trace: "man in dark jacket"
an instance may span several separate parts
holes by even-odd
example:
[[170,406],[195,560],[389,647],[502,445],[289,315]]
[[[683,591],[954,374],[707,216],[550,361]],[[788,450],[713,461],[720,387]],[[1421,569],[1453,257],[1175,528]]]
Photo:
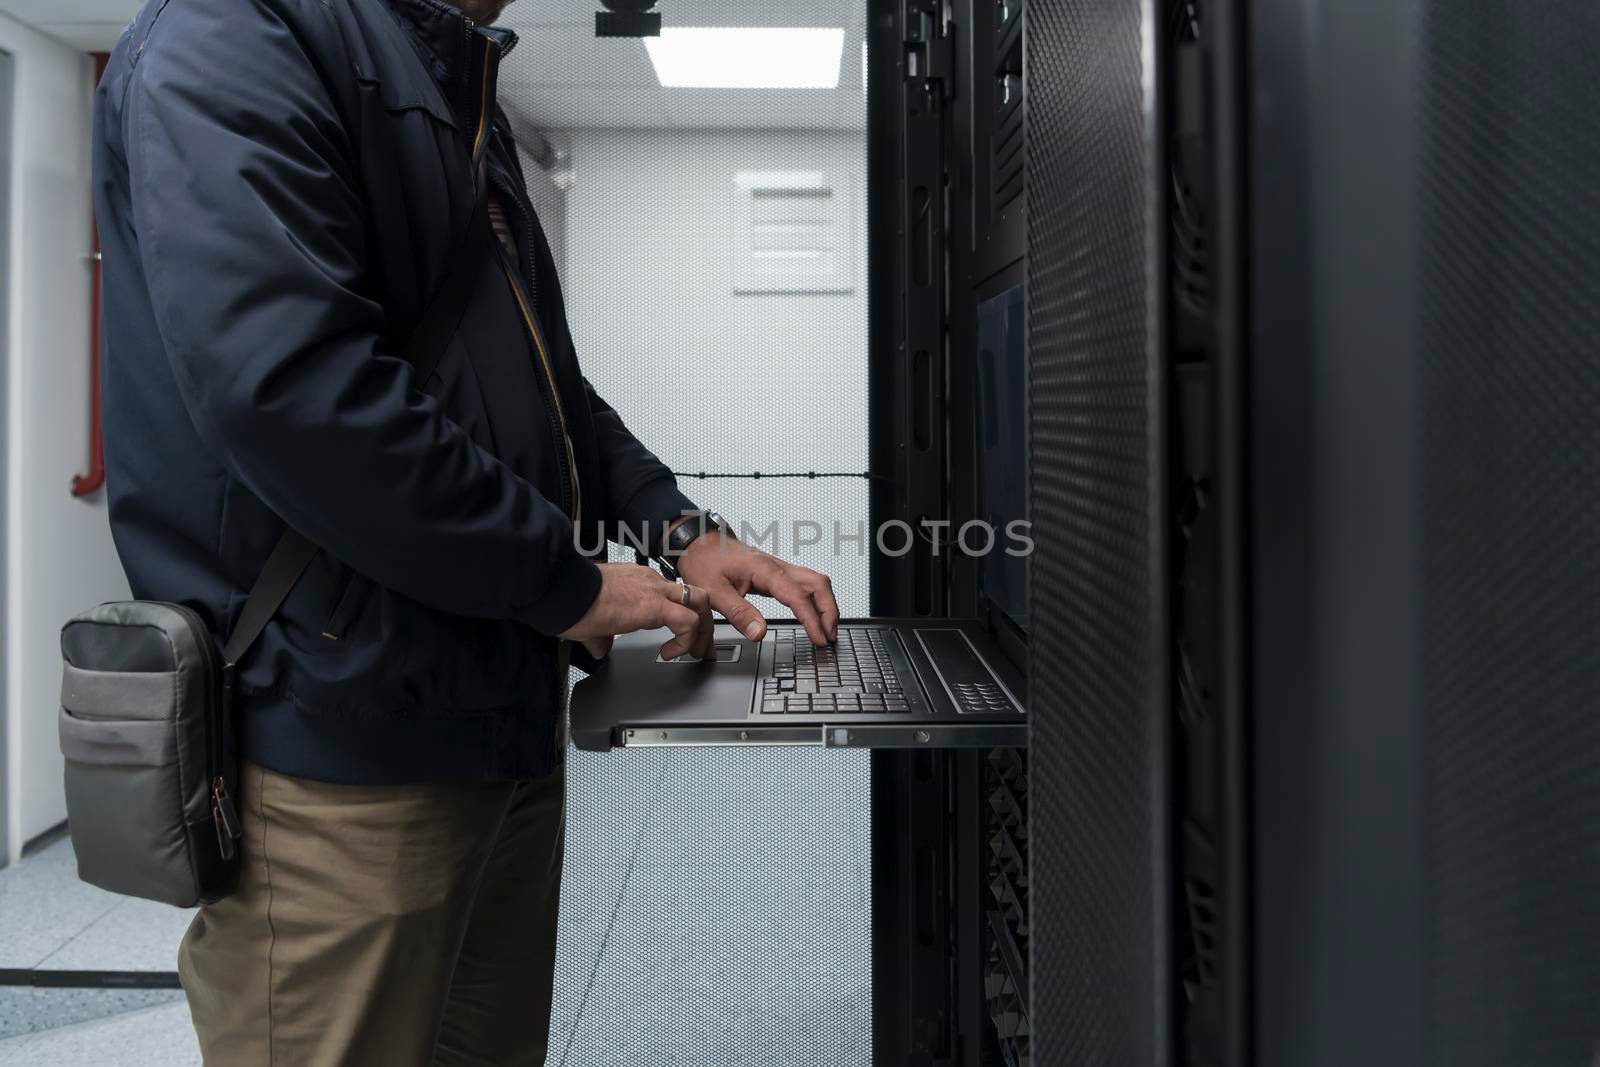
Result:
[[[665,655],[709,651],[711,607],[756,639],[766,626],[743,594],[768,593],[788,605],[818,644],[831,639],[839,614],[826,577],[741,546],[694,505],[580,374],[549,249],[525,192],[515,147],[495,101],[496,70],[515,38],[492,28],[500,0],[148,0],[113,53],[96,99],[95,196],[105,267],[104,406],[112,529],[135,596],[191,604],[223,638],[286,524],[321,550],[238,672],[243,867],[237,893],[200,911],[180,951],[180,970],[208,1062],[298,1064],[543,1063],[546,1045],[561,853],[561,747],[556,741],[569,647],[603,655],[612,634],[670,626]],[[400,357],[465,241],[481,244],[460,323],[425,381]],[[598,564],[579,549],[624,524],[660,546],[673,523],[688,592],[644,567]],[[469,226],[482,193],[495,226]]]

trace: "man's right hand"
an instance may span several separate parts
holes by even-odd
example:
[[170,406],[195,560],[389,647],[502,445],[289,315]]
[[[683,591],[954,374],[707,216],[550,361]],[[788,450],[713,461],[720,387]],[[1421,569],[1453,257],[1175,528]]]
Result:
[[[666,626],[674,636],[659,649],[662,658],[671,660],[687,653],[706,659],[714,656],[714,633],[709,596],[704,590],[669,581],[651,568],[630,563],[598,564],[602,577],[601,591],[586,614],[559,637],[582,642],[594,658],[602,658],[609,652],[613,636]],[[690,605],[683,604],[684,588],[690,589]]]

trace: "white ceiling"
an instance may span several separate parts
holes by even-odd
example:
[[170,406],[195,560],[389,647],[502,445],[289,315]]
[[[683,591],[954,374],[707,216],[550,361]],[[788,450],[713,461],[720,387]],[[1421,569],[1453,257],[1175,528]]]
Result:
[[501,74],[501,100],[535,125],[553,129],[624,128],[802,128],[861,129],[865,127],[861,48],[865,35],[867,0],[661,0],[659,9],[667,26],[759,26],[836,27],[846,29],[839,88],[831,90],[750,90],[662,89],[640,39],[597,39],[593,32],[593,13],[602,6],[597,0],[514,0],[501,21],[517,31],[521,40]]
[[[634,39],[596,39],[593,33],[593,13],[601,7],[599,0],[513,0],[501,22],[517,31],[522,41],[502,71],[501,100],[533,125],[551,129],[620,128],[865,128],[862,58],[868,0],[660,0],[666,25],[840,27],[846,30],[839,88],[832,90],[744,90],[662,89],[641,41]],[[139,0],[0,0],[0,11],[86,51],[109,50],[139,6]]]

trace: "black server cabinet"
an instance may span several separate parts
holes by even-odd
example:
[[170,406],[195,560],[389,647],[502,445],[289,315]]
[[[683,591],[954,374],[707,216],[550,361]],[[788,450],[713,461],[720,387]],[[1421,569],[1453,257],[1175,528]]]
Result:
[[[947,21],[937,0],[873,0],[869,8],[868,110],[873,132],[869,144],[869,237],[875,256],[870,297],[870,522],[874,531],[893,521],[917,528],[924,519],[943,519],[949,511],[947,397],[946,210],[948,101],[954,92]],[[955,873],[963,842],[953,834],[952,793],[958,758],[943,752],[878,750],[872,755],[874,967],[873,1062],[915,1065],[957,1062],[961,1036],[957,1010],[958,960],[964,952],[956,921],[968,899]],[[919,536],[908,553],[886,554],[875,537],[871,596],[874,615],[933,618],[951,611],[948,554]]]
[[1600,23],[1593,4],[1423,0],[1275,4],[1252,0],[1067,2],[1030,8],[1026,55],[1032,502],[1035,527],[1031,777],[1033,1049],[1037,1063],[1486,1065],[1592,1063],[1600,1044],[1600,666],[1599,467],[1600,141],[1589,113],[1600,78],[1590,47]]
[[[1027,185],[1025,46],[1029,5],[1023,0],[957,0],[946,7],[954,32],[954,96],[948,141],[949,350],[950,516],[957,524],[976,518],[999,526],[1007,513],[1005,475],[988,456],[1007,454],[998,439],[978,440],[1005,420],[995,414],[1014,397],[999,384],[1006,374],[1019,371],[1024,379]],[[1028,750],[1000,749],[956,756],[953,809],[958,841],[971,843],[956,856],[960,980],[956,997],[963,1064],[1028,1067],[1033,1063],[1029,967],[1031,925]],[[956,554],[950,562],[951,596],[959,611],[986,618],[1020,669],[1030,669],[1026,632],[1015,621],[1015,604],[1002,604],[985,584],[985,566]],[[1019,440],[1025,439],[1026,410],[1017,412]],[[1008,584],[1001,568],[989,568],[990,578]],[[989,418],[976,418],[981,405]]]
[[1152,4],[1067,1],[1030,4],[1026,39],[1030,509],[1036,546],[1031,562],[1032,640],[1030,769],[1033,1053],[1036,1063],[1166,1064],[1172,1062],[1173,976],[1171,825],[1168,443],[1166,366],[1164,110],[1153,67],[1158,27]]
[[1260,972],[1255,1007],[1261,1064],[1539,1067],[1595,1062],[1600,1040],[1600,583],[1594,529],[1600,514],[1600,378],[1595,337],[1600,337],[1600,140],[1590,106],[1600,88],[1593,48],[1600,8],[1576,1],[1529,5],[1496,0],[1364,0],[1332,5],[1252,5],[1249,11],[1251,417],[1257,578],[1253,607]]
[[[1019,308],[1025,277],[1024,3],[1020,0],[898,0],[874,5],[868,95],[873,118],[871,223],[877,256],[872,300],[873,522],[943,520],[951,531],[986,515],[975,406],[984,387],[984,310]],[[875,857],[875,1060],[887,1063],[967,1064],[971,1067],[1030,1067],[1027,753],[1019,748],[984,752],[877,754],[874,763]],[[1018,668],[1027,671],[1026,633],[984,593],[981,563],[935,532],[906,556],[874,560],[874,611],[882,614],[987,618]]]

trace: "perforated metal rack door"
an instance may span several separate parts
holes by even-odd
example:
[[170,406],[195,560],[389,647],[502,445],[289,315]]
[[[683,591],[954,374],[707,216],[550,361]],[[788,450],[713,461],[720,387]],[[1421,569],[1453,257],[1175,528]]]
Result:
[[1600,1058],[1600,199],[1600,130],[1593,105],[1600,100],[1600,10],[1592,3],[1519,4],[1503,0],[1427,2],[1423,34],[1419,352],[1422,416],[1422,697],[1426,746],[1425,797],[1430,1063],[1439,1067],[1588,1065]]
[[1600,277],[1600,145],[1591,105],[1600,91],[1593,49],[1600,11],[1586,2],[1520,4],[1503,0],[1387,0],[1381,3],[1254,6],[1251,26],[1253,304],[1254,621],[1258,1046],[1263,1064],[1382,1067],[1594,1064],[1600,1045],[1600,574],[1596,527],[1600,519]]
[[1164,447],[1159,331],[1160,216],[1151,10],[1147,3],[1070,1],[1029,6],[1027,31],[1029,240],[1030,504],[1036,549],[1031,561],[1032,1001],[1035,1062],[1042,1064],[1162,1064],[1169,1038],[1165,602],[1162,480]]

